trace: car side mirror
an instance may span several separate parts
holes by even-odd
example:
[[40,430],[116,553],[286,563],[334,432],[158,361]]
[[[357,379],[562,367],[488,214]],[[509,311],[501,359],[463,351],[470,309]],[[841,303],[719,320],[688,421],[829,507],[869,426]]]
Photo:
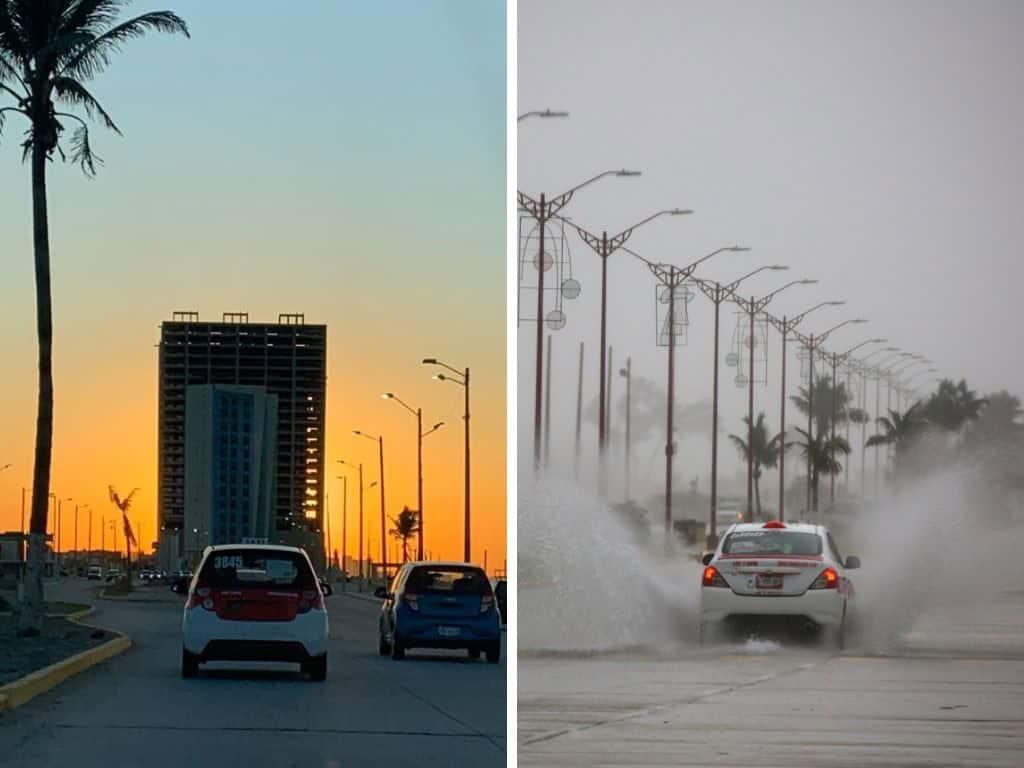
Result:
[[702,564],[706,566],[710,564],[714,556],[714,552],[706,552],[702,558]]
[[847,569],[857,569],[861,567],[861,563],[859,557],[851,555],[846,558],[845,567]]
[[321,590],[324,596],[329,596],[333,594],[333,589],[330,584],[325,581],[320,583]]
[[375,597],[382,599],[387,599],[387,590],[383,587],[377,587],[374,593]]

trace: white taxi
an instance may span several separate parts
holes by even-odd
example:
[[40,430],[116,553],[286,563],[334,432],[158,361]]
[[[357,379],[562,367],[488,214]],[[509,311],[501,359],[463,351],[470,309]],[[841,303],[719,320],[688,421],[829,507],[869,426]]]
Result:
[[700,634],[702,643],[713,627],[722,623],[791,620],[820,627],[838,649],[843,646],[848,604],[854,596],[853,584],[845,573],[860,566],[859,558],[852,556],[842,558],[831,535],[824,526],[802,523],[786,523],[772,521],[765,523],[745,523],[733,525],[723,537],[715,551],[704,555],[701,582]]
[[328,619],[324,603],[324,595],[306,551],[295,547],[272,545],[220,545],[207,548],[190,586],[183,617],[182,676],[188,678],[197,675],[201,663],[211,661],[297,662],[315,681],[324,681],[327,670]]

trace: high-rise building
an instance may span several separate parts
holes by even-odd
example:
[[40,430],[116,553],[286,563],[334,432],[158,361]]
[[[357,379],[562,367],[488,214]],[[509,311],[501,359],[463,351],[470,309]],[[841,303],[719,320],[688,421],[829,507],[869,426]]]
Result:
[[277,396],[268,394],[265,387],[208,384],[188,386],[186,395],[185,460],[185,547],[187,560],[195,562],[205,546],[251,540],[270,542],[276,499],[274,492],[276,467]]
[[262,388],[277,399],[273,516],[270,526],[272,540],[305,546],[319,566],[323,561],[324,440],[326,397],[326,325],[307,325],[302,314],[281,314],[277,323],[250,323],[246,313],[225,313],[221,322],[202,322],[196,312],[175,312],[171,321],[162,322],[159,348],[158,503],[161,567],[174,570],[186,556],[186,487],[186,427],[187,393],[189,386],[214,384]]

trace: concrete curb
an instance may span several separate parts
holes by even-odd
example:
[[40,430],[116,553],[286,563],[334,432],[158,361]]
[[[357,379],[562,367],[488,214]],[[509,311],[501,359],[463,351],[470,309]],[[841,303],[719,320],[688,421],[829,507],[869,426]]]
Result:
[[[0,688],[0,713],[15,709],[43,693],[47,692],[66,680],[98,664],[124,652],[131,647],[131,640],[127,635],[104,629],[117,636],[98,646],[79,653],[42,669],[31,673]],[[94,612],[94,606],[87,609],[64,617],[78,624],[80,619]]]
[[154,603],[160,603],[173,604],[177,603],[184,604],[184,596],[179,600],[176,594],[175,599],[151,597],[121,596],[107,595],[104,587],[97,595],[97,599],[119,602]]

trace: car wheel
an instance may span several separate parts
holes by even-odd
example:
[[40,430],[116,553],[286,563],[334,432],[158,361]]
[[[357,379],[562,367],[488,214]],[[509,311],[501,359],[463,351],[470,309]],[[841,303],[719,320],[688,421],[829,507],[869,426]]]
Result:
[[307,673],[313,681],[321,682],[325,680],[327,675],[327,653],[302,663],[301,667],[303,673]]
[[385,635],[379,631],[378,640],[378,654],[385,657],[391,653],[391,646],[386,639]]
[[501,649],[500,641],[494,642],[488,645],[486,649],[486,659],[488,663],[496,664],[500,661]]
[[391,658],[394,660],[402,660],[405,656],[405,647],[399,638],[396,633],[392,638],[391,647]]
[[481,655],[481,650],[478,648],[468,648],[468,655],[470,659],[479,659]]
[[183,678],[193,678],[197,676],[199,669],[199,664],[198,657],[183,648],[182,650],[181,673]]

